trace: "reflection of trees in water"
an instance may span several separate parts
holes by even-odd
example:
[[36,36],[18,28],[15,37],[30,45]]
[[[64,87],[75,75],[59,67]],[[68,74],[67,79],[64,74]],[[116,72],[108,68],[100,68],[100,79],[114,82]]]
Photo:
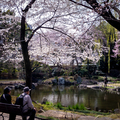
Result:
[[96,109],[94,108],[98,107],[98,100],[100,97],[101,96],[99,91],[98,90],[86,89],[83,90],[79,89],[77,93],[77,103],[81,104],[82,103],[87,107],[91,108],[92,109]]
[[104,100],[107,100],[107,95],[105,94],[104,96]]
[[[43,97],[45,97],[50,101],[54,103],[59,102],[61,102],[63,106],[73,105],[78,103],[79,104],[83,103],[85,106],[90,108],[93,109],[99,108],[100,109],[107,109],[105,110],[110,109],[117,108],[117,103],[120,102],[120,96],[119,96],[116,94],[114,94],[103,91],[102,92],[99,90],[86,89],[82,90],[77,88],[71,87],[53,86],[55,87],[48,87],[50,88],[44,87],[43,87],[37,90],[36,88],[35,92],[33,89],[33,92],[32,96],[33,100],[37,100],[37,101],[41,102]],[[64,87],[64,91],[63,89]]]

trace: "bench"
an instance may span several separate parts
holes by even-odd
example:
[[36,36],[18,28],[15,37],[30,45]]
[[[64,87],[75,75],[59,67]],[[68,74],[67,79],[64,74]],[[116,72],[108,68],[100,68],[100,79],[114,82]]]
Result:
[[[4,113],[5,113],[17,115],[22,116],[22,118],[26,116],[26,117],[30,115],[26,114],[28,115],[24,114],[23,114],[22,110],[20,106],[21,105],[15,105],[11,104],[3,103],[0,102],[0,112],[2,112],[0,115],[1,117],[2,115],[3,120],[4,120],[3,112]],[[50,119],[40,118],[35,116],[36,119],[39,120],[48,120]],[[0,118],[0,120],[1,120],[1,119]]]
[[[22,112],[22,110],[20,106],[21,105],[15,105],[11,104],[3,103],[0,102],[0,112],[2,112],[2,114],[0,114],[1,117],[2,115],[3,120],[4,120],[4,118],[3,113],[14,114],[15,115],[19,115],[23,117],[26,116],[26,115],[25,116]],[[28,116],[30,115],[27,115],[27,117]]]

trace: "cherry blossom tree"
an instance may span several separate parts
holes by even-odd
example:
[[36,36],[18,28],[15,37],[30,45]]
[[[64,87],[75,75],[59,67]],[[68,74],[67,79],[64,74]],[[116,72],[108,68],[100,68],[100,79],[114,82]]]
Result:
[[[101,16],[113,26],[117,29],[120,30],[120,24],[118,19],[114,17],[112,11],[111,13],[111,9],[115,10],[117,14],[119,10],[120,9],[117,9],[119,4],[117,0],[114,1],[116,2],[111,2],[112,0],[104,2],[93,0],[84,0],[86,1],[81,0],[77,1],[69,0],[28,0],[30,1],[22,0],[1,0],[0,2],[0,6],[2,10],[8,9],[13,10],[15,11],[16,15],[17,16],[21,17],[21,24],[20,41],[22,50],[23,58],[25,63],[26,75],[26,85],[30,87],[31,88],[32,79],[31,78],[31,69],[29,52],[28,50],[30,42],[33,36],[38,33],[40,36],[44,36],[45,38],[46,29],[49,30],[54,30],[61,33],[62,34],[66,35],[68,38],[72,40],[72,44],[78,45],[78,48],[82,48],[82,45],[80,45],[81,41],[79,40],[84,40],[86,39],[85,43],[87,44],[88,40],[87,36],[85,37],[86,32],[92,28],[90,27],[96,24],[97,26],[100,22],[98,21],[102,19],[98,17]],[[94,41],[91,40],[89,44],[90,45],[86,45],[86,49],[91,47],[92,49],[92,45]],[[26,32],[30,32],[30,35],[26,36]],[[29,29],[26,29],[26,23],[29,27]],[[94,14],[94,10],[97,13],[99,14]],[[88,56],[90,59],[89,55],[85,55]],[[75,47],[77,46],[72,45]]]
[[[0,67],[0,72],[4,71],[6,69],[5,67],[4,69],[4,64],[8,64],[7,69],[9,74],[13,71],[15,72],[18,65],[18,63],[22,58],[21,54],[22,55],[19,50],[20,44],[18,43],[19,41],[19,37],[20,27],[18,23],[18,19],[15,16],[13,11],[8,10],[3,12],[1,10],[0,14],[0,18],[1,22],[0,27],[0,54],[1,52],[0,57],[0,64],[4,63],[0,66],[3,66],[3,68]],[[13,63],[12,67],[11,64],[11,63]]]
[[45,63],[53,65],[57,65],[58,63],[62,65],[66,64],[67,65],[73,64],[76,65],[83,64],[81,63],[87,59],[91,60],[94,63],[92,64],[96,64],[99,60],[102,55],[102,51],[106,51],[105,50],[104,46],[99,43],[100,42],[95,42],[95,35],[94,37],[90,35],[89,34],[83,37],[83,40],[82,38],[78,36],[78,39],[76,40],[78,44],[74,44],[73,40],[66,36],[59,33],[55,33],[55,35],[53,31],[50,32],[49,30],[46,35],[44,39],[44,37],[40,39],[39,39],[38,35],[35,35],[31,41],[30,46],[32,46],[28,49],[30,49],[30,53],[31,59],[38,60],[36,61],[41,61]]
[[113,57],[115,57],[120,56],[120,39],[116,41],[115,44],[113,51],[114,53]]
[[[19,14],[21,17],[21,30],[20,39],[22,50],[22,52],[25,64],[26,74],[26,85],[30,87],[31,89],[31,68],[28,50],[28,45],[31,39],[36,32],[39,32],[41,35],[44,31],[44,29],[50,29],[55,30],[62,33],[63,34],[67,35],[68,29],[70,28],[69,25],[73,23],[75,24],[76,22],[71,19],[75,17],[71,15],[76,15],[74,14],[80,11],[75,12],[74,7],[68,8],[66,7],[70,5],[69,4],[67,1],[68,4],[64,4],[66,3],[66,0],[65,1],[55,0],[47,0],[49,1],[43,0],[33,0],[29,1],[21,0],[17,1],[15,0],[9,1],[2,0],[0,6],[3,10],[7,8],[10,9],[14,9],[15,13]],[[31,35],[26,37],[25,35],[27,31],[31,31]],[[25,24],[28,24],[29,28],[30,29],[26,29],[25,27]],[[30,23],[31,25],[33,27],[30,27]],[[69,22],[67,21],[70,20]],[[61,25],[62,23],[62,27]]]

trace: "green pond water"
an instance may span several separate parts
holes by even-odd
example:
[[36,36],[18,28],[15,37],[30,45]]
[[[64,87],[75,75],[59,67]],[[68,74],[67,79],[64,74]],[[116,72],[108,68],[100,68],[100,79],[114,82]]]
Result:
[[[40,85],[42,86],[38,86],[36,89],[32,90],[32,99],[39,102],[42,102],[42,100],[44,97],[48,99],[48,101],[52,102],[53,103],[61,102],[61,104],[65,106],[79,104],[83,103],[85,107],[92,108],[90,109],[95,110],[97,106],[99,110],[112,110],[118,108],[120,103],[120,95],[117,93],[112,93],[107,91],[103,91],[90,89],[80,89],[73,86],[52,86]],[[11,94],[14,95],[18,95],[22,93],[22,90],[12,90]],[[4,86],[1,86],[0,89],[0,93],[2,93],[4,88]]]

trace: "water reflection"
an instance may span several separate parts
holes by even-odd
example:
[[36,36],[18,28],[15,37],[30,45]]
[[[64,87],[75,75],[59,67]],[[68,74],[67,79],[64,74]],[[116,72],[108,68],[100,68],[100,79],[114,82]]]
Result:
[[[46,86],[40,85],[42,86],[38,86],[36,89],[32,90],[32,99],[39,102],[42,102],[43,97],[47,98],[48,100],[54,103],[60,102],[65,106],[79,104],[83,103],[86,107],[93,109],[97,109],[96,108],[103,110],[111,110],[117,108],[118,108],[118,104],[120,103],[120,95],[116,94],[117,93],[112,93],[105,91],[96,90],[90,89],[82,89],[82,90],[77,88],[73,86]],[[12,95],[18,95],[22,93],[22,90],[12,90]],[[3,90],[4,89],[0,87],[0,94]]]

